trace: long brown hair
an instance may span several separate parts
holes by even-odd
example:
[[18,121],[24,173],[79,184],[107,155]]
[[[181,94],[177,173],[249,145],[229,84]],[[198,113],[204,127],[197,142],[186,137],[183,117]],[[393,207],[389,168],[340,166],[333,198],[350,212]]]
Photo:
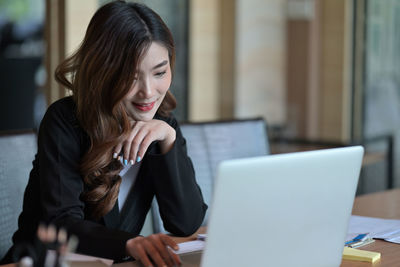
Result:
[[[168,50],[171,69],[173,69],[175,57],[175,50],[172,35],[160,17],[152,10],[144,5],[135,3],[127,3],[123,1],[115,1],[101,7],[94,15],[90,22],[84,39],[78,50],[58,66],[55,73],[56,80],[72,91],[76,109],[77,118],[82,127],[88,135],[91,143],[89,149],[82,159],[80,169],[85,185],[85,189],[81,196],[91,217],[95,219],[99,219],[110,211],[117,200],[121,178],[118,174],[123,167],[119,161],[112,159],[113,148],[124,140],[130,129],[128,114],[122,102],[124,96],[128,93],[133,82],[138,65],[152,42],[157,42],[162,45]],[[176,106],[176,101],[172,94],[168,91],[157,112],[166,117]]]

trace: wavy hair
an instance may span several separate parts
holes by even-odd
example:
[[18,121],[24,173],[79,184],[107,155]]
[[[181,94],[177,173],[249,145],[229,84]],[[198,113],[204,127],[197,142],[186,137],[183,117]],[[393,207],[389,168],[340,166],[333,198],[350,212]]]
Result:
[[[90,138],[90,146],[80,164],[80,170],[85,185],[85,189],[80,198],[85,202],[85,208],[93,219],[99,219],[112,209],[117,199],[121,180],[119,173],[123,167],[119,161],[112,159],[113,149],[116,145],[123,141],[129,132],[130,127],[128,113],[123,104],[122,100],[129,91],[134,80],[134,76],[140,62],[152,42],[157,42],[168,50],[170,64],[172,70],[175,59],[175,48],[171,32],[159,16],[152,10],[144,5],[136,3],[127,3],[123,1],[114,1],[99,8],[92,18],[87,29],[83,42],[76,52],[61,63],[55,71],[55,77],[58,82],[72,91],[75,104],[77,118],[81,126]],[[176,107],[176,101],[173,95],[168,91],[157,112],[161,115],[166,116]]]

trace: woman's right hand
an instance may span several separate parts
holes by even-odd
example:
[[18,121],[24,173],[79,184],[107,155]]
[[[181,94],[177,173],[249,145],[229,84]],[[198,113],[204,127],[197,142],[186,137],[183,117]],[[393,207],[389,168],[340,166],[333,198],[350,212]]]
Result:
[[168,236],[164,234],[158,233],[160,234],[153,234],[149,236],[145,237],[139,236],[128,240],[126,244],[126,252],[137,260],[141,261],[142,264],[147,267],[153,266],[153,263],[160,267],[168,266],[171,267],[176,266],[180,266],[181,262],[179,256],[172,251],[171,249],[178,250],[178,245]]
[[117,158],[121,151],[123,152],[123,162],[125,166],[129,163],[133,165],[135,162],[139,162],[144,156],[148,148],[153,141],[159,141],[159,144],[162,155],[166,153],[173,147],[176,137],[176,133],[175,129],[165,122],[157,119],[154,119],[149,121],[131,121],[131,129],[129,134],[127,138],[121,143],[116,146],[114,150],[113,158]]

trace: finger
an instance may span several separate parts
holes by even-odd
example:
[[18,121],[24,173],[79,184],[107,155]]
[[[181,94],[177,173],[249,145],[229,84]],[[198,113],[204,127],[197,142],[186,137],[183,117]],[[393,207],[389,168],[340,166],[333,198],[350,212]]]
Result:
[[122,147],[122,143],[119,143],[114,149],[113,158],[116,159],[117,159],[121,151]]
[[171,247],[172,249],[177,250],[179,249],[179,247],[175,241],[170,237],[169,236],[164,234],[160,234],[160,238],[164,244]]
[[131,156],[130,155],[131,147],[135,145],[132,143],[139,130],[140,130],[141,124],[137,122],[131,122],[132,128],[128,138],[125,140],[123,150],[124,150],[123,157],[123,164],[126,165],[127,165],[130,160]]
[[135,250],[136,252],[134,256],[137,260],[141,261],[144,266],[148,267],[153,266],[153,265],[148,257],[146,252],[144,248],[140,245],[138,245]]
[[65,255],[67,246],[67,232],[64,228],[60,228],[57,235],[57,239],[58,245],[57,250],[61,255]]
[[183,264],[182,263],[178,254],[177,254],[169,247],[168,246],[168,251],[170,255],[173,260],[175,266],[179,266]]
[[152,142],[156,140],[156,136],[154,135],[152,131],[150,131],[145,137],[142,142],[137,153],[137,157],[141,159],[143,159],[144,156],[148,148]]
[[46,239],[47,239],[46,241],[51,243],[56,241],[57,231],[55,226],[51,224],[47,227],[47,234]]
[[154,245],[154,244],[147,239],[145,239],[143,243],[145,250],[150,257],[157,265],[158,266],[166,266],[166,264],[162,258],[158,250]]
[[45,225],[41,223],[40,223],[38,227],[37,234],[38,237],[40,241],[45,242],[47,238],[47,230]]
[[136,148],[140,145],[140,141],[137,137],[137,136],[143,127],[143,123],[139,121],[137,123],[136,121],[131,131],[129,139],[129,146],[125,147],[124,146],[125,152],[125,159],[130,162],[133,166],[136,155],[137,154],[133,154],[131,150]]
[[144,139],[148,133],[148,128],[146,127],[142,127],[138,132],[132,142],[131,152],[130,153],[131,157],[130,159],[134,162],[140,162],[142,159],[142,157],[138,157],[138,152],[142,145]]
[[60,228],[57,235],[57,241],[61,244],[63,244],[67,242],[67,232],[64,228]]
[[129,160],[129,152],[131,148],[131,140],[130,138],[124,142],[123,147],[123,162],[121,162],[125,165],[127,165]]
[[168,248],[161,240],[159,236],[160,235],[152,234],[154,235],[150,235],[149,238],[158,251],[161,255],[164,260],[168,265],[169,266],[173,266],[174,264],[173,258],[171,256],[169,252]]

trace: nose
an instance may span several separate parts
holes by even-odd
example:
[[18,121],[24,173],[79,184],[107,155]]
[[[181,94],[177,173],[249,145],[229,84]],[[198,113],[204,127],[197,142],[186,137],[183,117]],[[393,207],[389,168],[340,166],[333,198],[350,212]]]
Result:
[[154,89],[152,88],[152,84],[149,78],[141,78],[143,79],[139,79],[139,89],[138,93],[140,97],[148,99],[152,98],[154,95]]

